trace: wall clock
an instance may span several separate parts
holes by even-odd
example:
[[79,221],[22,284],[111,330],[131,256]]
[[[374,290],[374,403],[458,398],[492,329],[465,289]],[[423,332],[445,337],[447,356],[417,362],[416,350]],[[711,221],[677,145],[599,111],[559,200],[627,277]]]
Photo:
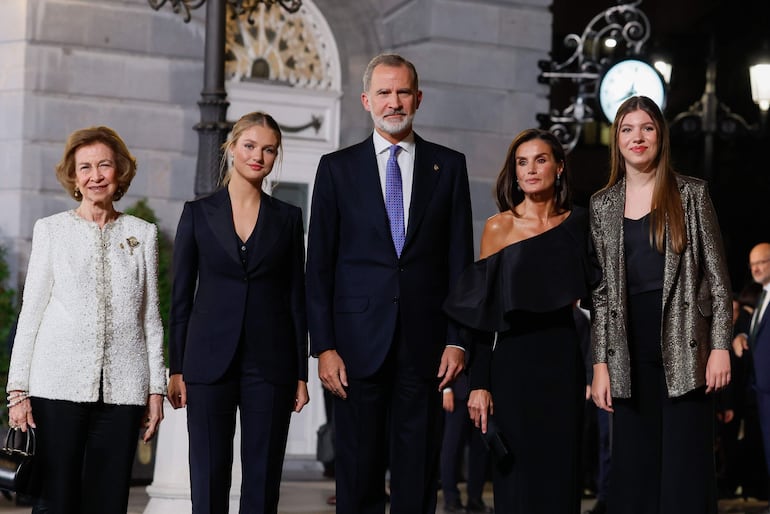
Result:
[[646,62],[635,59],[621,60],[609,67],[599,81],[598,98],[601,109],[605,117],[609,122],[613,121],[618,108],[625,100],[632,96],[641,95],[649,97],[663,110],[666,98],[665,84],[663,79],[656,69]]

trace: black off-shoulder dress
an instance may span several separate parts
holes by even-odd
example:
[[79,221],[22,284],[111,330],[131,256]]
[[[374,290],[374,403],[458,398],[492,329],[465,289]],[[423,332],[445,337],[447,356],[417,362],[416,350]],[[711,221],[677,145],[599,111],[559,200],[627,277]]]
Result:
[[589,255],[588,215],[585,209],[575,208],[560,225],[537,236],[515,243],[484,259],[477,261],[463,273],[444,305],[446,314],[475,334],[470,367],[471,389],[490,389],[494,404],[494,415],[513,453],[513,467],[495,470],[494,495],[496,512],[511,514],[578,514],[580,507],[580,442],[585,393],[585,368],[572,313],[573,301],[588,297],[591,285],[597,282],[599,272]]

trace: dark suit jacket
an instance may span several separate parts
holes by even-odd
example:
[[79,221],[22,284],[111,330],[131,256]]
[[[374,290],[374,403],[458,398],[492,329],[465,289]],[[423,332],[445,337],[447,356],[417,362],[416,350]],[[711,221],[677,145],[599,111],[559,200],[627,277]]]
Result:
[[765,310],[762,318],[758,322],[757,332],[754,338],[750,342],[754,367],[754,385],[755,389],[764,394],[770,394],[770,307]]
[[244,335],[244,344],[256,345],[260,358],[255,364],[271,383],[289,384],[299,379],[307,380],[307,338],[303,266],[304,254],[303,223],[300,209],[263,193],[257,225],[253,233],[255,253],[249,256],[247,269],[242,265],[232,218],[232,211],[227,190],[223,189],[207,197],[186,203],[177,230],[174,251],[174,276],[170,325],[169,357],[171,374],[182,373],[185,382],[210,384],[221,378],[236,357],[240,338]]
[[[717,218],[704,181],[696,178],[676,175],[684,213],[687,244],[682,254],[674,253],[667,238],[664,269],[662,319],[662,346],[663,364],[669,396],[674,398],[705,384],[705,369],[711,349],[729,349],[731,342],[732,312],[729,276]],[[631,396],[631,372],[627,333],[627,304],[623,222],[625,203],[625,178],[613,186],[597,193],[591,199],[591,236],[603,273],[602,280],[593,292],[592,343],[593,363],[608,363],[612,397],[626,398]]]
[[473,252],[470,198],[465,158],[460,152],[426,141],[415,134],[415,156],[413,186],[405,244],[400,259],[396,253],[389,228],[372,137],[356,145],[321,157],[314,187],[308,246],[307,275],[308,312],[312,354],[316,355],[328,349],[336,349],[344,361],[348,375],[353,378],[367,377],[379,369],[388,354],[399,320],[403,339],[412,355],[417,373],[426,377],[435,377],[443,350],[447,343],[463,346],[441,308],[449,287],[464,268],[472,262]]

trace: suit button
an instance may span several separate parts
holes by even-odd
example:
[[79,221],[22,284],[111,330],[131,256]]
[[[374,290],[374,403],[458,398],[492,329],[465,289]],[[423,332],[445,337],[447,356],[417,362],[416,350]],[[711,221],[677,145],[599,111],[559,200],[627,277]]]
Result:
[[613,349],[609,349],[607,352],[607,354],[611,357],[615,355],[615,350]]
[[689,308],[689,304],[686,300],[684,303],[683,301],[683,307],[687,308],[688,306]]
[[696,348],[697,346],[697,342],[695,340],[691,340],[689,344],[690,347],[692,348]]
[[248,276],[244,276],[243,279],[244,282],[247,282],[248,280]]
[[404,268],[403,267],[399,267],[398,270],[400,272],[404,272]]
[[393,297],[392,302],[392,303],[397,304],[399,301],[399,297]]

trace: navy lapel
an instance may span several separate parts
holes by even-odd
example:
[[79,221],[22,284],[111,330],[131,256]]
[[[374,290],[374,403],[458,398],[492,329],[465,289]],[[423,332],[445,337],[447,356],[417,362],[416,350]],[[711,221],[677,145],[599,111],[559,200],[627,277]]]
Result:
[[280,216],[281,212],[277,201],[265,193],[263,193],[258,217],[253,236],[255,253],[249,257],[248,264],[248,271],[250,272],[257,268],[275,244],[279,236],[282,232],[288,220],[288,216]]
[[390,241],[395,256],[395,247],[392,242],[392,237],[379,174],[379,169],[372,135],[359,146],[359,155],[351,160],[353,168],[350,174],[350,179],[353,185],[352,191],[357,195],[361,206],[359,210],[362,216],[368,216],[371,223],[386,241]]
[[409,212],[409,217],[405,243],[405,248],[409,245],[420,225],[437,184],[441,173],[442,164],[425,140],[415,134],[415,149],[412,190]]
[[770,310],[770,304],[761,315],[762,315],[756,322],[757,324],[754,341],[751,342],[755,345],[762,339],[758,335],[766,329],[765,325],[767,324],[768,317],[768,313]]
[[237,244],[232,218],[232,210],[230,204],[228,190],[224,187],[204,200],[204,212],[210,229],[213,233],[227,255],[240,266],[241,262],[237,249]]

